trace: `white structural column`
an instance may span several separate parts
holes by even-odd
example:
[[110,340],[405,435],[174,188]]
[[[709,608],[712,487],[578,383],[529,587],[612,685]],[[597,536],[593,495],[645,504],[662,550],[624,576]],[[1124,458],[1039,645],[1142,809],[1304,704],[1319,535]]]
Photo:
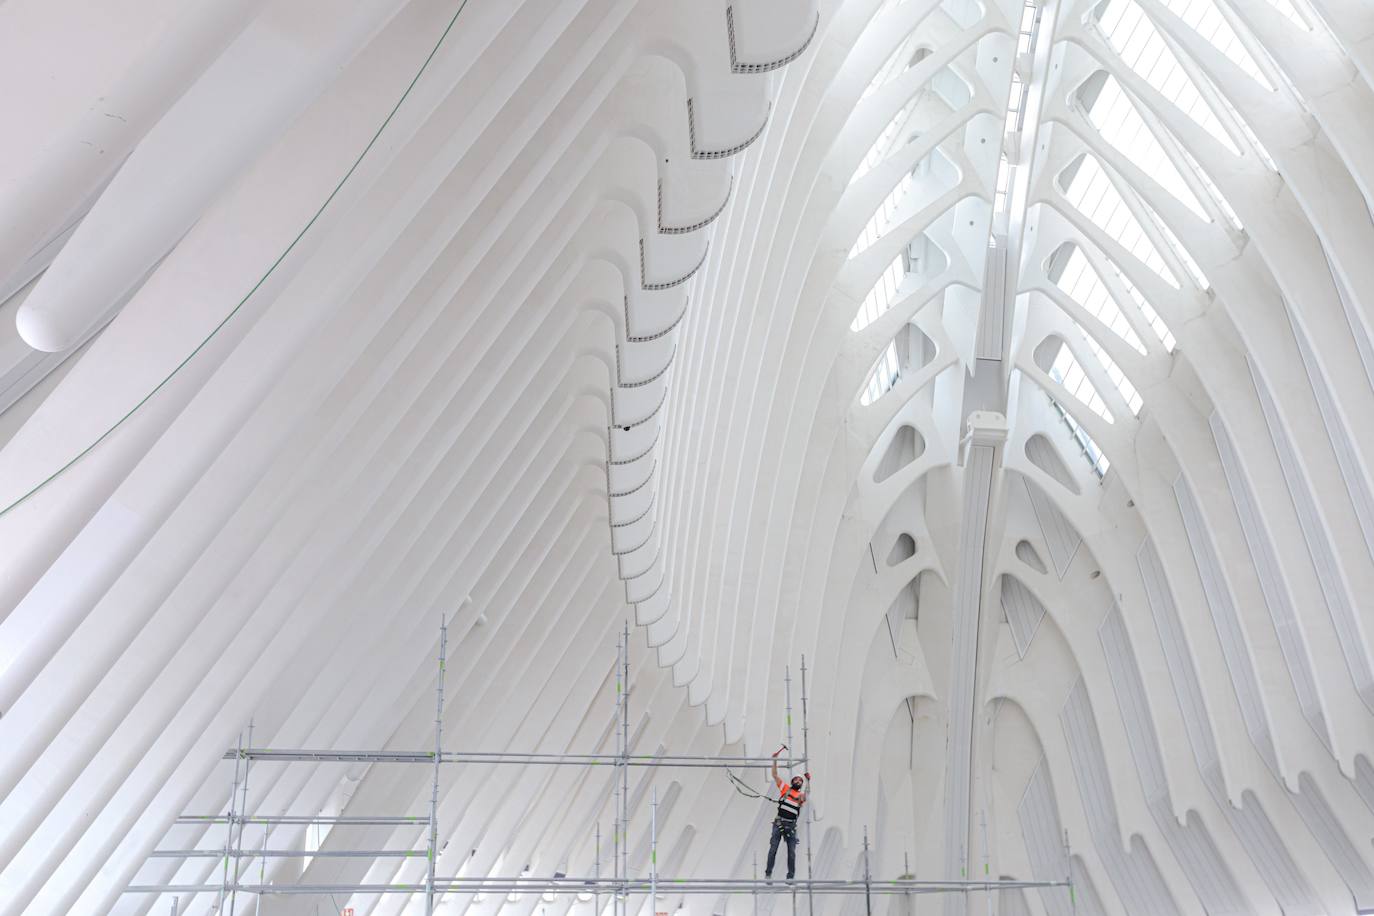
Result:
[[[992,608],[994,602],[986,601],[988,528],[1001,448],[1006,439],[1005,420],[1000,414],[976,411],[970,415],[963,450],[963,508],[953,595],[954,632],[952,645],[945,806],[946,873],[951,880],[966,880],[974,854],[970,844],[974,819],[972,755],[976,718],[981,635],[993,621],[984,621],[985,605]],[[945,913],[965,914],[969,898],[953,894],[946,899]]]

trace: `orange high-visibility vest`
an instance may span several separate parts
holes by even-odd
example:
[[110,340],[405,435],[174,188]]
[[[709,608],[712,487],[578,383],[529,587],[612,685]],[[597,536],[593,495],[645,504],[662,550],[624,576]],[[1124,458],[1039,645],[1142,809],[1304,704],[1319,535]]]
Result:
[[778,803],[778,817],[785,821],[794,823],[798,820],[801,808],[804,803],[804,793],[799,790],[793,789],[790,782],[782,785]]

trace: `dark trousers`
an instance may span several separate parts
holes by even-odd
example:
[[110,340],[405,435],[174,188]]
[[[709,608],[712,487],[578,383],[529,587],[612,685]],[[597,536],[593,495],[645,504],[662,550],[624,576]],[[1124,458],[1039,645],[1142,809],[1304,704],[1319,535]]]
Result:
[[766,864],[765,877],[771,877],[774,867],[780,840],[785,840],[787,847],[787,878],[791,879],[795,877],[797,836],[795,823],[778,818],[774,820]]

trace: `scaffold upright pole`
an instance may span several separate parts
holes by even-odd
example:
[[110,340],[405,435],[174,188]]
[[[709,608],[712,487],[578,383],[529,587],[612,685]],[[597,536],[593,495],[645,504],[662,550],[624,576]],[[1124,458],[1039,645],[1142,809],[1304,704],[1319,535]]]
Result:
[[[623,685],[621,701],[622,760],[621,765],[621,834],[620,853],[622,858],[620,872],[622,881],[628,881],[628,831],[629,809],[628,781],[629,727],[628,697],[630,690],[630,670],[629,666],[630,644],[630,633],[627,619],[624,626],[622,667]],[[621,916],[628,916],[628,894],[623,887],[620,896]]]
[[[910,871],[909,860],[909,856],[908,852],[904,850],[904,854],[903,858],[904,864],[902,876],[903,879],[909,879],[913,876]],[[910,892],[905,895],[906,904],[904,912],[910,914],[913,912]]]
[[655,785],[652,790],[651,803],[651,827],[650,848],[650,916],[656,916],[657,908],[656,829],[657,788]]
[[622,733],[619,726],[622,714],[624,684],[622,680],[622,666],[625,649],[624,635],[617,633],[617,648],[613,674],[615,686],[615,712],[614,727],[616,752],[613,773],[613,793],[615,804],[612,834],[613,838],[612,859],[612,911],[615,916],[620,916],[620,895],[618,889],[621,878],[620,870],[621,820],[622,806],[621,783],[621,762],[624,758],[625,752],[622,743]]
[[[807,779],[807,815],[805,839],[806,843],[808,916],[814,916],[813,874],[812,839],[812,825],[814,821],[814,808],[810,795],[811,791],[810,780]],[[803,747],[802,758],[805,773],[810,772],[807,679],[807,669],[804,653],[801,657],[801,690],[802,736]]]
[[447,621],[441,616],[440,639],[438,661],[438,674],[436,691],[435,745],[431,800],[428,823],[428,840],[426,886],[426,916],[433,916],[435,904],[436,869],[438,849],[438,802],[440,769],[442,754],[442,723],[446,666]]
[[[259,885],[264,886],[268,885],[265,879],[265,867],[268,832],[268,826],[263,824],[263,829],[261,851],[259,858],[260,871],[259,872]],[[260,894],[258,897],[258,906],[256,916],[264,916],[265,910],[266,897]]]
[[600,876],[600,845],[601,841],[600,824],[598,819],[595,832],[594,859],[594,877],[597,883],[596,889],[594,892],[594,905],[593,916],[601,916],[601,909],[599,905]]
[[[242,790],[242,799],[239,807],[240,813],[237,839],[233,846],[237,851],[234,858],[233,877],[233,887],[230,894],[229,916],[234,916],[236,909],[237,887],[239,883],[242,859],[243,837],[246,816],[248,812],[247,800],[248,796],[249,777],[251,769],[251,760],[245,758],[244,763]],[[252,747],[252,740],[254,728],[254,722],[251,717],[248,728],[248,746]],[[228,827],[231,834],[234,828],[232,822]]]
[[867,916],[872,916],[871,897],[871,876],[869,854],[869,842],[867,825],[865,825],[863,831],[864,888],[866,912]]
[[752,910],[753,916],[757,916],[758,908],[758,894],[757,890],[758,874],[758,856],[756,851],[753,855],[753,863],[752,880],[756,886],[751,890],[752,906]]
[[227,814],[227,821],[221,886],[215,912],[222,912],[229,887],[229,865],[231,854],[233,850],[234,828],[239,779],[239,765],[242,757],[243,741],[243,735],[240,731],[237,744],[238,752],[235,756],[233,775],[233,780]]
[[1066,863],[1066,871],[1065,884],[1067,888],[1070,899],[1071,913],[1076,916],[1076,890],[1073,882],[1072,861],[1072,854],[1067,827],[1063,832]]
[[[987,827],[986,807],[980,810],[980,822],[982,842],[984,880],[988,880],[990,876],[990,856]],[[990,893],[985,893],[985,910],[986,916],[992,916],[992,901]]]

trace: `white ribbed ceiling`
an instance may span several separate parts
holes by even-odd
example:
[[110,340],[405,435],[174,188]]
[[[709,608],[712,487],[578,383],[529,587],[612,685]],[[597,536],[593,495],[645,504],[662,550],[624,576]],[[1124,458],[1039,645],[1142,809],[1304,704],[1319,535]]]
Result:
[[[0,914],[167,913],[172,895],[122,894],[127,885],[221,883],[220,859],[152,857],[153,850],[221,849],[225,830],[175,821],[229,809],[233,746],[419,750],[432,745],[439,620],[450,620],[443,743],[451,750],[612,753],[616,638],[631,623],[631,752],[769,754],[787,734],[785,677],[808,659],[816,876],[859,874],[866,827],[875,877],[1073,879],[1077,887],[894,900],[892,914],[1345,914],[1374,910],[1374,49],[1370,0],[791,0],[7,0],[0,9],[0,354]],[[440,876],[606,874],[613,807],[611,768],[449,765],[439,783]],[[654,793],[661,873],[746,879],[766,843],[766,810],[712,768],[631,772],[629,868],[645,872]],[[432,788],[426,766],[255,763],[240,814],[424,817]],[[251,883],[348,885],[422,882],[422,856],[243,858]],[[425,850],[426,826],[248,825],[244,848]],[[236,899],[236,913],[420,914],[424,895],[354,894]],[[578,897],[448,894],[438,913],[598,916]],[[754,902],[667,894],[632,910],[744,916]],[[824,916],[859,916],[863,897],[816,899]],[[217,893],[183,893],[180,913],[215,912]]]

